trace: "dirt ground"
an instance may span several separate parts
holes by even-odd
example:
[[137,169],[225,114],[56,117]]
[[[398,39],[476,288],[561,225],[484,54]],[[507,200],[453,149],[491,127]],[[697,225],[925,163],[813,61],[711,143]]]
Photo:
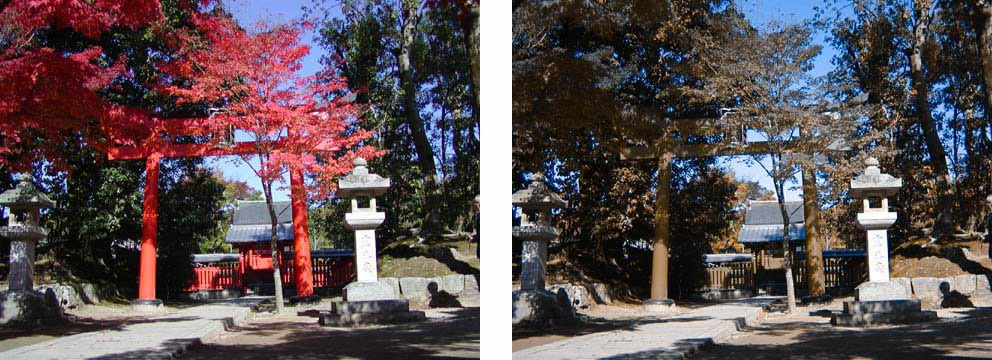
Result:
[[65,312],[67,321],[63,324],[53,325],[44,325],[16,328],[0,328],[0,352],[49,340],[59,337],[67,336],[81,333],[104,330],[119,329],[130,324],[140,323],[151,317],[164,315],[179,310],[174,307],[164,307],[163,312],[147,315],[137,315],[131,311],[127,305],[104,304],[106,305],[83,305]]
[[[586,309],[581,309],[577,311],[579,315],[579,321],[574,324],[566,324],[537,328],[514,328],[512,338],[512,351],[516,352],[528,348],[563,340],[570,337],[579,336],[594,333],[631,328],[638,325],[656,321],[662,317],[650,316],[645,316],[640,304],[625,303],[616,301],[611,305],[599,305]],[[667,316],[675,316],[700,306],[695,304],[677,304],[677,313]]]
[[761,326],[747,329],[720,344],[708,347],[692,355],[690,359],[715,359],[738,358],[744,353],[749,359],[916,359],[939,358],[992,358],[992,334],[989,325],[992,320],[992,308],[959,308],[938,310],[939,321],[930,323],[899,326],[883,326],[864,329],[836,327],[830,326],[828,317],[810,316],[808,308],[796,315],[777,313],[767,314]]
[[244,326],[237,327],[181,355],[182,359],[411,359],[460,359],[479,358],[480,330],[479,307],[464,308],[427,309],[428,321],[408,324],[354,328],[320,327],[317,318],[292,314],[260,316]]

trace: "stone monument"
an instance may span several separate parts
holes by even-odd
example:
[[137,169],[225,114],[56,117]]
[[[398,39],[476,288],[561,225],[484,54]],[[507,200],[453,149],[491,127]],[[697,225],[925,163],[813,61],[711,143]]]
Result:
[[0,205],[7,207],[10,211],[8,226],[0,227],[0,236],[10,240],[9,280],[9,290],[0,293],[0,325],[24,323],[39,321],[57,320],[61,318],[61,308],[55,300],[54,292],[49,296],[34,290],[33,270],[35,259],[35,248],[38,241],[45,238],[48,232],[39,226],[40,209],[54,207],[56,203],[37,190],[31,182],[31,174],[24,174],[21,178],[21,182],[13,189],[0,194]]
[[936,313],[932,311],[922,311],[920,300],[910,298],[911,289],[907,289],[905,283],[889,281],[888,243],[887,230],[897,220],[897,213],[889,211],[888,197],[894,195],[902,185],[902,180],[880,172],[878,160],[870,157],[865,163],[866,167],[863,174],[852,179],[850,194],[852,198],[863,199],[863,212],[857,214],[857,226],[867,231],[867,240],[869,275],[869,281],[861,284],[855,290],[855,301],[844,302],[844,312],[833,315],[831,321],[832,325],[851,326],[866,326],[877,324],[909,323],[936,320]]
[[[329,326],[351,326],[367,324],[392,323],[425,320],[425,313],[421,311],[410,311],[408,300],[400,298],[391,283],[380,280],[377,273],[375,230],[385,219],[385,213],[377,211],[376,197],[383,195],[390,185],[390,180],[379,175],[369,173],[366,160],[362,158],[356,158],[353,162],[354,168],[350,174],[340,179],[336,196],[340,198],[351,198],[351,212],[345,214],[345,225],[355,231],[355,245],[357,280],[344,287],[344,301],[332,302],[330,312],[321,313],[319,324]],[[363,204],[367,199],[367,206]]]
[[574,320],[576,315],[565,293],[556,294],[546,290],[546,266],[548,242],[558,237],[558,232],[550,223],[551,209],[564,207],[568,204],[556,194],[550,191],[544,183],[544,175],[539,173],[534,175],[531,184],[525,189],[515,192],[512,196],[512,204],[521,208],[521,225],[513,228],[512,236],[522,242],[520,281],[521,290],[513,292],[513,324],[538,325]]

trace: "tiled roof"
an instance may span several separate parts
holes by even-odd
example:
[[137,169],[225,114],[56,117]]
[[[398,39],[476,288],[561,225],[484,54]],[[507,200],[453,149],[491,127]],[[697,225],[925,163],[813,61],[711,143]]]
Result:
[[[777,201],[754,201],[752,200],[746,214],[745,225],[769,225],[774,224],[781,225],[783,222],[780,208]],[[786,201],[785,206],[791,223],[795,224],[804,222],[804,211],[801,201]]]
[[[233,243],[255,242],[264,241],[269,241],[271,234],[271,224],[263,225],[231,225],[226,236],[226,242]],[[294,240],[292,224],[280,224],[277,229],[277,234],[278,240]]]
[[235,253],[209,253],[205,254],[192,254],[192,261],[195,263],[206,263],[229,262],[235,262],[239,261],[239,254]]
[[[232,225],[270,225],[271,221],[265,201],[239,201],[238,206],[233,219]],[[292,217],[291,202],[287,201],[281,202],[274,202],[273,207],[277,215],[278,223],[283,224],[292,222]]]
[[753,259],[753,254],[743,253],[726,253],[724,254],[704,254],[703,262],[710,263],[728,263],[749,261]]
[[[738,242],[743,243],[781,242],[783,238],[782,233],[782,224],[776,225],[743,225],[740,232]],[[804,223],[796,224],[790,225],[790,241],[805,241],[806,236]]]

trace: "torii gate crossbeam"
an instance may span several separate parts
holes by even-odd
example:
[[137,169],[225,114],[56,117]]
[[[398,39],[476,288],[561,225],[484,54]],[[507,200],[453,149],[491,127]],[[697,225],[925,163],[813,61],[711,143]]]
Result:
[[[162,158],[215,156],[252,154],[257,152],[256,142],[236,142],[230,146],[220,147],[208,144],[170,144],[152,145],[156,141],[147,141],[140,145],[108,148],[106,152],[109,160],[131,160],[144,159],[146,163],[146,174],[142,221],[142,233],[139,278],[139,293],[135,304],[158,305],[162,302],[156,298],[158,187],[159,164]],[[303,187],[303,171],[301,166],[291,166],[290,174],[294,239],[294,280],[297,290],[297,296],[313,296],[313,283],[309,245],[307,218],[306,195],[300,192]],[[168,119],[169,130],[178,133],[197,134],[203,119],[197,118],[187,119]],[[333,147],[317,148],[316,151],[336,151]],[[157,131],[153,131],[151,137],[160,136]]]
[[[739,138],[747,135],[742,132],[738,136],[737,143],[728,143],[729,138],[724,135],[723,142],[714,144],[681,144],[676,142],[672,136],[662,135],[654,146],[629,147],[620,149],[621,160],[657,160],[658,180],[654,218],[651,288],[650,300],[671,302],[668,295],[668,263],[670,243],[670,178],[671,164],[674,158],[685,157],[708,157],[726,155],[751,155],[764,154],[782,150],[798,152],[804,152],[802,139],[780,142],[774,144],[767,142],[755,142],[742,146],[746,139]],[[814,170],[803,168],[803,202],[807,235],[807,263],[822,262],[822,230],[820,221]],[[698,119],[681,119],[676,123],[669,124],[684,135],[694,134],[714,135],[734,133],[721,127],[719,119],[702,118]],[[828,152],[850,150],[844,141],[834,141],[824,147],[821,151]],[[824,279],[816,279],[819,284],[824,284]],[[816,276],[813,271],[808,271],[809,276]]]

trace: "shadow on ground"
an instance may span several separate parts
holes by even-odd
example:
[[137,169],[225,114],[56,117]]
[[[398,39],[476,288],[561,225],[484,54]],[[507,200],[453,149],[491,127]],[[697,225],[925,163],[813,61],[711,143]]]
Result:
[[689,322],[711,320],[709,316],[685,317],[651,318],[615,319],[609,319],[580,315],[579,322],[565,325],[538,327],[514,327],[512,336],[513,340],[519,340],[534,337],[556,336],[567,337],[572,337],[595,333],[620,330],[632,330],[638,326],[658,323],[681,322]]
[[[238,334],[229,334],[226,338],[197,346],[182,355],[181,359],[312,359],[316,358],[395,359],[462,359],[479,357],[479,307],[446,310],[454,318],[398,325],[360,328],[344,328],[320,327],[315,320],[299,321],[259,322],[232,329]],[[133,354],[117,354],[121,357],[128,357]]]
[[743,337],[736,337],[726,343],[707,348],[689,357],[693,359],[715,359],[736,358],[744,354],[751,359],[907,359],[934,358],[992,358],[992,334],[989,330],[989,325],[992,320],[992,308],[979,308],[959,311],[964,317],[957,319],[947,319],[932,323],[901,326],[890,326],[864,329],[833,327],[827,323],[804,322],[794,322],[770,324],[744,329]]
[[67,315],[67,322],[63,324],[38,326],[25,326],[0,328],[0,341],[14,339],[22,337],[49,336],[60,337],[95,331],[121,331],[127,326],[136,324],[191,321],[201,319],[197,317],[182,317],[160,318],[132,317],[108,319],[96,319]]

